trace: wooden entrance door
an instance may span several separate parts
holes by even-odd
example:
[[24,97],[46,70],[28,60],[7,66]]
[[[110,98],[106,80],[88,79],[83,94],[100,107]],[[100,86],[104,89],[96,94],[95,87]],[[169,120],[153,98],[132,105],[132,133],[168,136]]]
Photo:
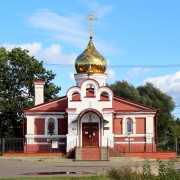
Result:
[[97,147],[99,144],[99,138],[98,123],[82,123],[82,141],[83,147],[87,147],[92,146]]

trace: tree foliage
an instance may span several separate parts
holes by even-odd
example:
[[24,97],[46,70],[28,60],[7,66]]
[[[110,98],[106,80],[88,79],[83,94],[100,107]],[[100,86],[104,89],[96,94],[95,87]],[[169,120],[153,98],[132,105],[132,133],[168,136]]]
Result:
[[113,84],[109,85],[112,89],[114,92],[114,94],[128,99],[134,101],[153,107],[160,110],[161,114],[158,116],[158,137],[162,137],[166,136],[171,124],[173,123],[174,118],[172,114],[171,114],[174,109],[175,105],[174,101],[173,101],[172,97],[161,91],[152,84],[148,82],[145,85],[139,86],[137,88],[125,81],[118,81]]
[[154,85],[150,83],[146,83],[144,86],[141,86],[137,87],[138,90],[142,98],[141,104],[142,103],[143,103],[158,109],[160,109],[160,114],[158,117],[158,134],[160,137],[167,136],[168,130],[169,132],[169,127],[173,122],[174,118],[172,114],[173,109],[174,111],[175,105],[175,104],[171,96],[170,96],[165,93],[164,93],[157,88],[153,86]]
[[[180,145],[180,118],[177,118],[170,126],[170,134],[172,137],[176,137]],[[180,149],[180,146],[179,147]]]
[[140,95],[138,91],[133,85],[127,83],[129,82],[126,81],[116,81],[115,83],[110,85],[110,88],[115,92],[113,93],[117,96],[120,96],[128,99],[136,101],[140,101]]
[[9,137],[20,136],[22,135],[21,130],[22,125],[21,123],[22,115],[20,112],[22,109],[34,104],[34,90],[33,83],[36,78],[40,78],[45,81],[45,90],[44,95],[46,100],[56,97],[56,95],[59,91],[61,87],[55,86],[51,81],[55,78],[55,74],[51,71],[46,70],[43,66],[43,62],[40,62],[32,56],[28,55],[28,50],[23,50],[20,48],[15,48],[8,52],[3,46],[0,50],[0,109],[0,137],[5,137],[3,136]]

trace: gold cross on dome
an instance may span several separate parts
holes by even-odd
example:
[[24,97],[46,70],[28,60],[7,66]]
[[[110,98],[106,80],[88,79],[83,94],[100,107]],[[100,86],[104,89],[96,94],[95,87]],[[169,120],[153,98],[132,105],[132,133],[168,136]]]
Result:
[[89,20],[90,22],[90,29],[89,27],[90,33],[90,38],[94,37],[93,36],[93,20],[97,20],[97,18],[94,18],[94,14],[92,13],[90,13],[88,18],[85,18],[85,20]]

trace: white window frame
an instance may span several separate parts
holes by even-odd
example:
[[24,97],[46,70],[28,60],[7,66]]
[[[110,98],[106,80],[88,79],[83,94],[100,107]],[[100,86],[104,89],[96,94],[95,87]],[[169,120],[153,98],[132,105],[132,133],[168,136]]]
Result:
[[[123,134],[128,134],[129,135],[136,134],[136,119],[135,118],[130,116],[126,116],[125,118],[124,116],[122,123],[123,121],[123,125],[122,130]],[[129,118],[132,119],[133,123],[133,130],[132,128],[133,132],[132,133],[128,132],[127,131],[127,122]]]
[[58,126],[57,117],[51,116],[49,116],[45,118],[45,135],[50,135],[48,132],[48,120],[52,118],[53,120],[54,118],[54,126],[55,126],[54,130],[54,134],[52,135],[58,135]]

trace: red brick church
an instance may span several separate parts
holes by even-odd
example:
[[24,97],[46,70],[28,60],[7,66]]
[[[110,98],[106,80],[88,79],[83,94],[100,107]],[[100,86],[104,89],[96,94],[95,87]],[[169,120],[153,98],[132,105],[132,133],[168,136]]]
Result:
[[69,153],[75,150],[75,158],[80,160],[87,159],[87,156],[94,152],[91,158],[95,157],[95,153],[99,159],[103,160],[107,158],[110,149],[122,154],[127,152],[156,152],[156,145],[154,140],[157,135],[157,109],[125,99],[121,97],[114,96],[113,92],[110,88],[106,86],[106,81],[109,76],[105,73],[107,66],[105,58],[97,51],[93,43],[92,33],[89,42],[84,52],[77,57],[75,61],[75,67],[76,73],[74,74],[75,80],[75,85],[69,88],[65,96],[53,99],[47,102],[44,102],[44,83],[41,79],[37,79],[34,81],[35,93],[35,106],[23,110],[27,120],[27,131],[25,136],[27,140],[25,147],[26,151],[38,151],[48,149],[50,143],[52,152],[64,152]]

